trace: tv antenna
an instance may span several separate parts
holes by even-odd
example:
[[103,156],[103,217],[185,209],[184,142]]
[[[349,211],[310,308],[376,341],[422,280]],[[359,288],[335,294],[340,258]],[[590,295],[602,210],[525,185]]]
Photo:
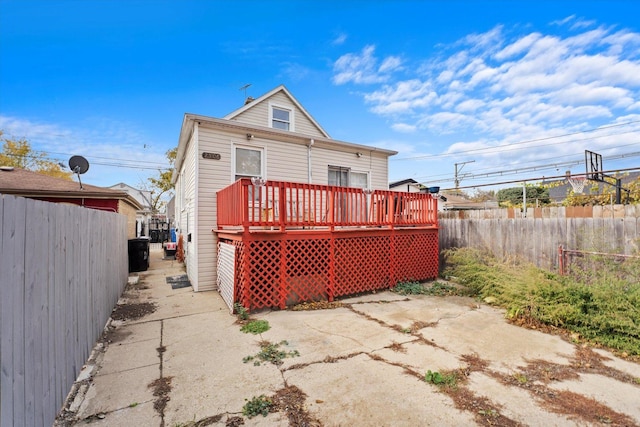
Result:
[[247,91],[247,88],[251,86],[252,84],[250,83],[248,84],[246,84],[239,89],[239,90],[244,91],[244,96],[246,100]]
[[73,155],[69,160],[69,167],[73,173],[77,174],[80,186],[80,189],[83,189],[82,183],[79,175],[86,173],[89,168],[89,163],[84,157],[77,155]]

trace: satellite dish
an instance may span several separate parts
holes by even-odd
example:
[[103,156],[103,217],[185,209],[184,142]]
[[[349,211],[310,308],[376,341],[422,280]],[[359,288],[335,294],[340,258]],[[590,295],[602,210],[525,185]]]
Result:
[[69,160],[69,166],[72,171],[77,174],[83,174],[87,172],[89,168],[89,163],[84,157],[77,155],[73,155]]
[[73,155],[69,160],[69,166],[72,171],[78,175],[79,185],[80,183],[80,189],[83,189],[81,180],[79,175],[86,173],[89,168],[89,163],[84,157],[77,155]]

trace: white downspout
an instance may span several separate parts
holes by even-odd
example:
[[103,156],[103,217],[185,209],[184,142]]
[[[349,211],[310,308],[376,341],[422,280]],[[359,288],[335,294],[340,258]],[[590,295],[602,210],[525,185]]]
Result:
[[308,183],[311,184],[312,182],[312,172],[311,153],[311,148],[314,144],[314,139],[311,139],[307,147],[308,147]]

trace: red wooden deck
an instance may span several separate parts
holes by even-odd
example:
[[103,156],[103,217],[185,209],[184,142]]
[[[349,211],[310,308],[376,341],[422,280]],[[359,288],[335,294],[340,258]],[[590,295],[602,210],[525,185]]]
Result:
[[438,241],[437,200],[429,194],[380,191],[365,192],[361,189],[287,182],[267,181],[261,185],[253,185],[250,179],[241,179],[217,193],[218,242],[234,244],[236,250],[234,284],[234,300],[250,310],[271,307],[285,308],[301,302],[324,300],[332,301],[336,297],[389,288],[402,281],[434,279],[438,273]]

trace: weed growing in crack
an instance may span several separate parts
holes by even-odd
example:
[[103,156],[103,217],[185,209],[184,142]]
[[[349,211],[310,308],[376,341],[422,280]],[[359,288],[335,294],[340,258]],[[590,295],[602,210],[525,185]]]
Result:
[[425,382],[433,384],[442,387],[448,387],[455,388],[457,384],[457,378],[455,373],[448,373],[442,374],[437,371],[433,372],[430,370],[428,370],[424,378]]
[[410,281],[406,282],[400,282],[391,290],[401,295],[415,295],[424,294],[425,289],[422,284],[416,281]]
[[242,326],[240,330],[245,333],[250,333],[255,335],[260,334],[270,329],[270,326],[267,320],[252,320]]
[[256,416],[261,415],[265,417],[267,416],[273,404],[272,400],[264,395],[261,395],[257,397],[254,396],[251,400],[244,399],[248,402],[243,406],[242,413],[243,415],[249,417],[247,418],[252,418]]
[[435,296],[458,295],[462,295],[463,292],[458,287],[450,285],[449,284],[436,281],[431,283],[429,287],[416,281],[409,281],[407,282],[400,282],[391,290],[401,295],[430,295]]
[[287,351],[280,349],[280,346],[284,346],[288,345],[288,341],[284,340],[279,343],[272,343],[268,341],[264,341],[260,343],[261,351],[253,356],[247,356],[243,358],[243,362],[246,363],[253,361],[254,366],[260,366],[262,362],[269,362],[275,365],[281,365],[286,357],[296,357],[300,355],[297,350]]
[[514,374],[513,375],[514,379],[520,384],[526,384],[528,381],[527,375],[516,373]]
[[249,314],[246,308],[244,307],[239,303],[235,303],[234,306],[234,310],[239,320],[243,321],[248,319],[249,318]]

